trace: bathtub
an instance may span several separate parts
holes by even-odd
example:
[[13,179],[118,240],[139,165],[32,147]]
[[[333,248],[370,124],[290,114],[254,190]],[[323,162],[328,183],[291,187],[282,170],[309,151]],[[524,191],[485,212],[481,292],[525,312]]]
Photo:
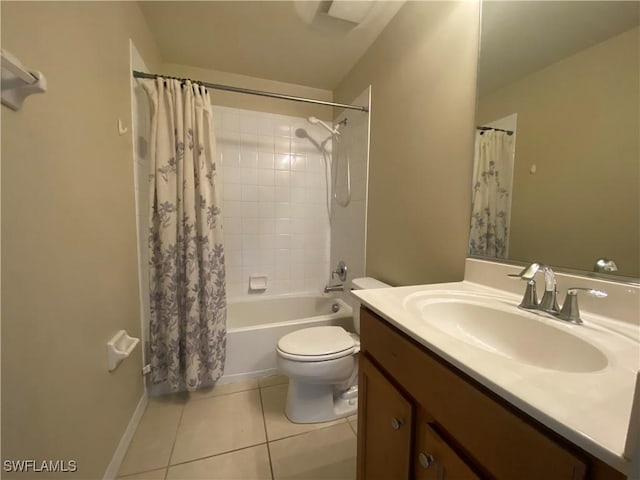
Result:
[[[292,296],[288,295],[238,301],[230,301],[228,305],[227,322],[227,350],[224,374],[217,384],[228,383],[250,378],[277,374],[275,349],[278,341],[283,335],[299,329],[317,326],[334,325],[341,326],[349,331],[353,330],[352,308],[340,299],[322,296],[302,295]],[[338,311],[332,312],[332,305],[338,305]]]

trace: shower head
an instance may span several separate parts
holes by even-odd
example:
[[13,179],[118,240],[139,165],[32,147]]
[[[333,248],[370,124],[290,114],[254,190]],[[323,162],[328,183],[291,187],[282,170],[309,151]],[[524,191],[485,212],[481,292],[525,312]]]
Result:
[[327,124],[321,120],[314,116],[310,116],[307,120],[312,124],[318,125],[317,124],[321,125],[326,129],[333,135],[338,135],[340,134],[338,130],[332,128]]
[[[323,151],[324,151],[324,143],[326,142],[319,143],[312,137],[309,134],[306,129],[302,128],[297,128],[295,131],[295,136],[299,138],[305,138],[309,140],[318,150]],[[327,137],[330,138],[332,137]]]

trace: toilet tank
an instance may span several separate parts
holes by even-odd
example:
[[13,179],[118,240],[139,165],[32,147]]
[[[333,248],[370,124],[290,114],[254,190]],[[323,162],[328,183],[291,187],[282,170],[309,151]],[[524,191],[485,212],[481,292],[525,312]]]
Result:
[[[392,286],[371,277],[362,277],[360,278],[356,278],[351,280],[351,286],[352,290],[374,289],[381,288],[388,288]],[[360,334],[360,304],[358,303],[353,309],[353,313],[354,329],[356,333]]]

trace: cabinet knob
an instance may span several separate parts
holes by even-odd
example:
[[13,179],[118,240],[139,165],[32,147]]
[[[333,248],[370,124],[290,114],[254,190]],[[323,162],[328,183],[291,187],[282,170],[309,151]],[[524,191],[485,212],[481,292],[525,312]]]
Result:
[[403,421],[402,420],[395,417],[393,417],[391,422],[392,428],[395,430],[399,430],[403,423]]
[[435,461],[434,457],[430,454],[419,453],[418,458],[420,464],[424,469],[428,469]]

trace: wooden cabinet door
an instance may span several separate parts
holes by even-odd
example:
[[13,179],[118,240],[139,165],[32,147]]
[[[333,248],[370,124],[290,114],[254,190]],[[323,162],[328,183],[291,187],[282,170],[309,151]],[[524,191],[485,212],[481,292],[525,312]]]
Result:
[[411,467],[411,449],[413,414],[413,405],[371,362],[366,354],[360,354],[359,366],[358,454],[357,480],[404,480],[409,478]]
[[414,480],[477,480],[481,479],[438,433],[430,423],[430,418],[421,410],[417,419],[414,461]]

